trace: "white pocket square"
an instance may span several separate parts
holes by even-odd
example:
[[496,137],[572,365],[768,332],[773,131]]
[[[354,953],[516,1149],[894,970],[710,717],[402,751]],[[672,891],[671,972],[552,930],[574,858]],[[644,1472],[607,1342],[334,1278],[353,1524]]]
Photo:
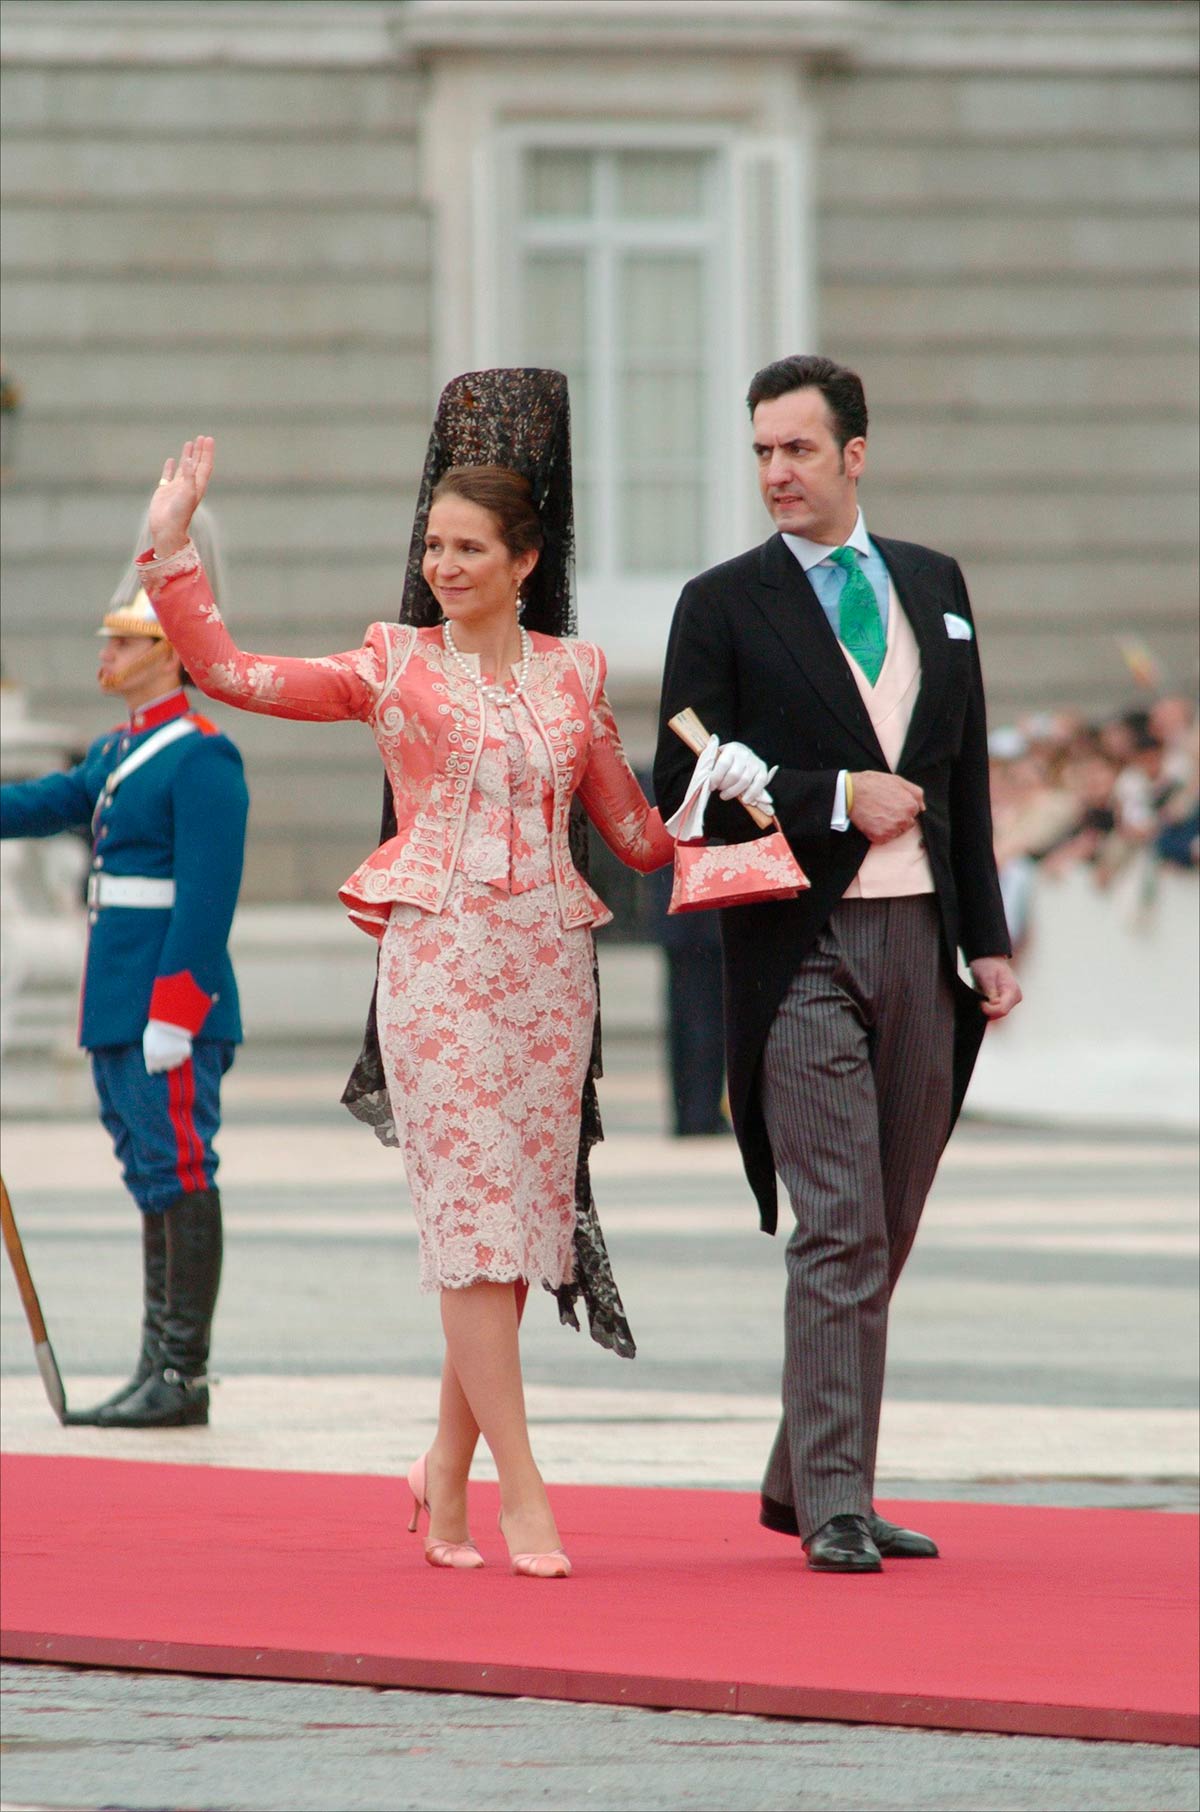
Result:
[[947,634],[950,639],[968,641],[973,640],[973,629],[971,624],[964,618],[954,613],[947,612],[943,615]]

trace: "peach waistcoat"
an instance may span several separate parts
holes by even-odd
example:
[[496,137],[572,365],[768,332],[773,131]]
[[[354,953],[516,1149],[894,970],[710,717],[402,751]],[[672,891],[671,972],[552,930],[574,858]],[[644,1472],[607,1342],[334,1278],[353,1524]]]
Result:
[[[901,607],[894,586],[890,582],[886,656],[876,683],[873,687],[856,661],[842,648],[889,768],[895,769],[901,755],[921,682],[920,652],[915,636]],[[843,898],[883,898],[915,895],[934,891],[934,880],[925,847],[920,818],[906,834],[887,843],[872,845]]]

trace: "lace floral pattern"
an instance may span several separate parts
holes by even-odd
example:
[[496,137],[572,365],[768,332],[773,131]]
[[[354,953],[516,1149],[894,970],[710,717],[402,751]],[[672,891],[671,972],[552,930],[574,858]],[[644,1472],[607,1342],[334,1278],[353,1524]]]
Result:
[[422,1289],[434,1290],[524,1278],[557,1290],[573,1281],[579,1104],[590,1056],[595,1009],[591,939],[587,929],[563,932],[550,887],[509,894],[459,874],[443,911],[435,915],[402,903],[393,904],[381,947],[376,1008],[382,1057],[420,1234]]
[[[309,659],[249,653],[231,639],[191,548],[167,562],[142,562],[145,584],[173,640],[206,691],[250,711],[315,722],[356,718],[372,725],[388,776],[380,846],[339,892],[353,919],[376,938],[386,934],[394,905],[438,915],[452,887],[468,886],[459,859],[473,812],[486,794],[508,820],[507,893],[485,886],[492,901],[538,898],[549,911],[570,950],[609,914],[587,884],[587,832],[580,796],[610,842],[634,867],[652,869],[670,858],[671,845],[656,814],[646,807],[623,755],[603,695],[604,661],[598,649],[533,629],[535,653],[524,702],[510,712],[517,735],[502,729],[500,757],[471,679],[449,671],[439,631],[374,623],[360,648]],[[636,1351],[609,1264],[588,1177],[588,1152],[601,1134],[595,1084],[599,1071],[599,1019],[592,1005],[591,1067],[573,1094],[574,1168],[574,1264],[518,1262],[555,1292],[562,1321],[578,1326],[577,1305],[583,1302],[593,1339],[621,1355]],[[390,1091],[402,1087],[403,1068],[383,1058],[376,1011],[385,989],[379,983],[373,996],[362,1049],[341,1099],[388,1146],[400,1143]],[[553,609],[543,595],[543,618],[566,630],[572,625],[568,593],[556,588]],[[591,1002],[597,999],[594,959],[580,970]],[[503,861],[497,837],[482,859],[493,873]],[[568,576],[560,537],[556,587]],[[475,784],[484,744],[490,745],[485,773]],[[569,511],[569,464],[561,504]],[[507,805],[498,804],[503,784],[511,791]]]
[[709,891],[715,904],[728,903],[729,890],[741,884],[761,893],[770,890],[778,897],[792,897],[807,884],[788,848],[776,835],[735,845],[722,845],[688,850],[688,873],[690,890],[698,897]]
[[554,804],[554,776],[547,750],[522,701],[517,696],[502,704],[490,699],[486,706],[482,748],[457,863],[463,875],[514,893],[554,883],[549,836]]

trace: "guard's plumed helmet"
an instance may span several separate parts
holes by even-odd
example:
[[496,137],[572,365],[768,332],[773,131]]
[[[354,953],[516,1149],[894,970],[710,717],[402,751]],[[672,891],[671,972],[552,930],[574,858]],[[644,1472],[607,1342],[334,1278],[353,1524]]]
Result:
[[119,607],[113,607],[104,615],[101,627],[95,632],[99,637],[140,635],[165,640],[166,634],[144,589],[140,587],[130,602]]

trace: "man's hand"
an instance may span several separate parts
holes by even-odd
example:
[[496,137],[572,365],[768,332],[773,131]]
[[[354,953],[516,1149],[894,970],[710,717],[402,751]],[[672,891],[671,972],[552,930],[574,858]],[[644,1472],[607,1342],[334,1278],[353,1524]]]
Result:
[[1022,1000],[1022,991],[1009,959],[1003,956],[978,957],[971,962],[970,967],[981,996],[982,1011],[989,1020],[997,1020],[1006,1016]]
[[155,553],[160,558],[167,558],[185,545],[192,516],[203,498],[213,469],[215,444],[212,437],[201,436],[185,443],[178,460],[166,459],[160,480],[151,500],[149,514],[149,530]]
[[169,1022],[151,1018],[145,1027],[142,1040],[144,1061],[148,1074],[172,1071],[192,1056],[192,1037],[186,1030]]
[[895,839],[909,830],[924,807],[924,789],[897,775],[873,771],[852,774],[853,798],[850,820],[873,843],[882,843]]
[[777,767],[768,768],[767,764],[744,744],[734,741],[721,744],[711,774],[711,787],[724,800],[742,800],[745,804],[769,813],[773,811],[773,801],[767,789],[771,779],[777,771]]

